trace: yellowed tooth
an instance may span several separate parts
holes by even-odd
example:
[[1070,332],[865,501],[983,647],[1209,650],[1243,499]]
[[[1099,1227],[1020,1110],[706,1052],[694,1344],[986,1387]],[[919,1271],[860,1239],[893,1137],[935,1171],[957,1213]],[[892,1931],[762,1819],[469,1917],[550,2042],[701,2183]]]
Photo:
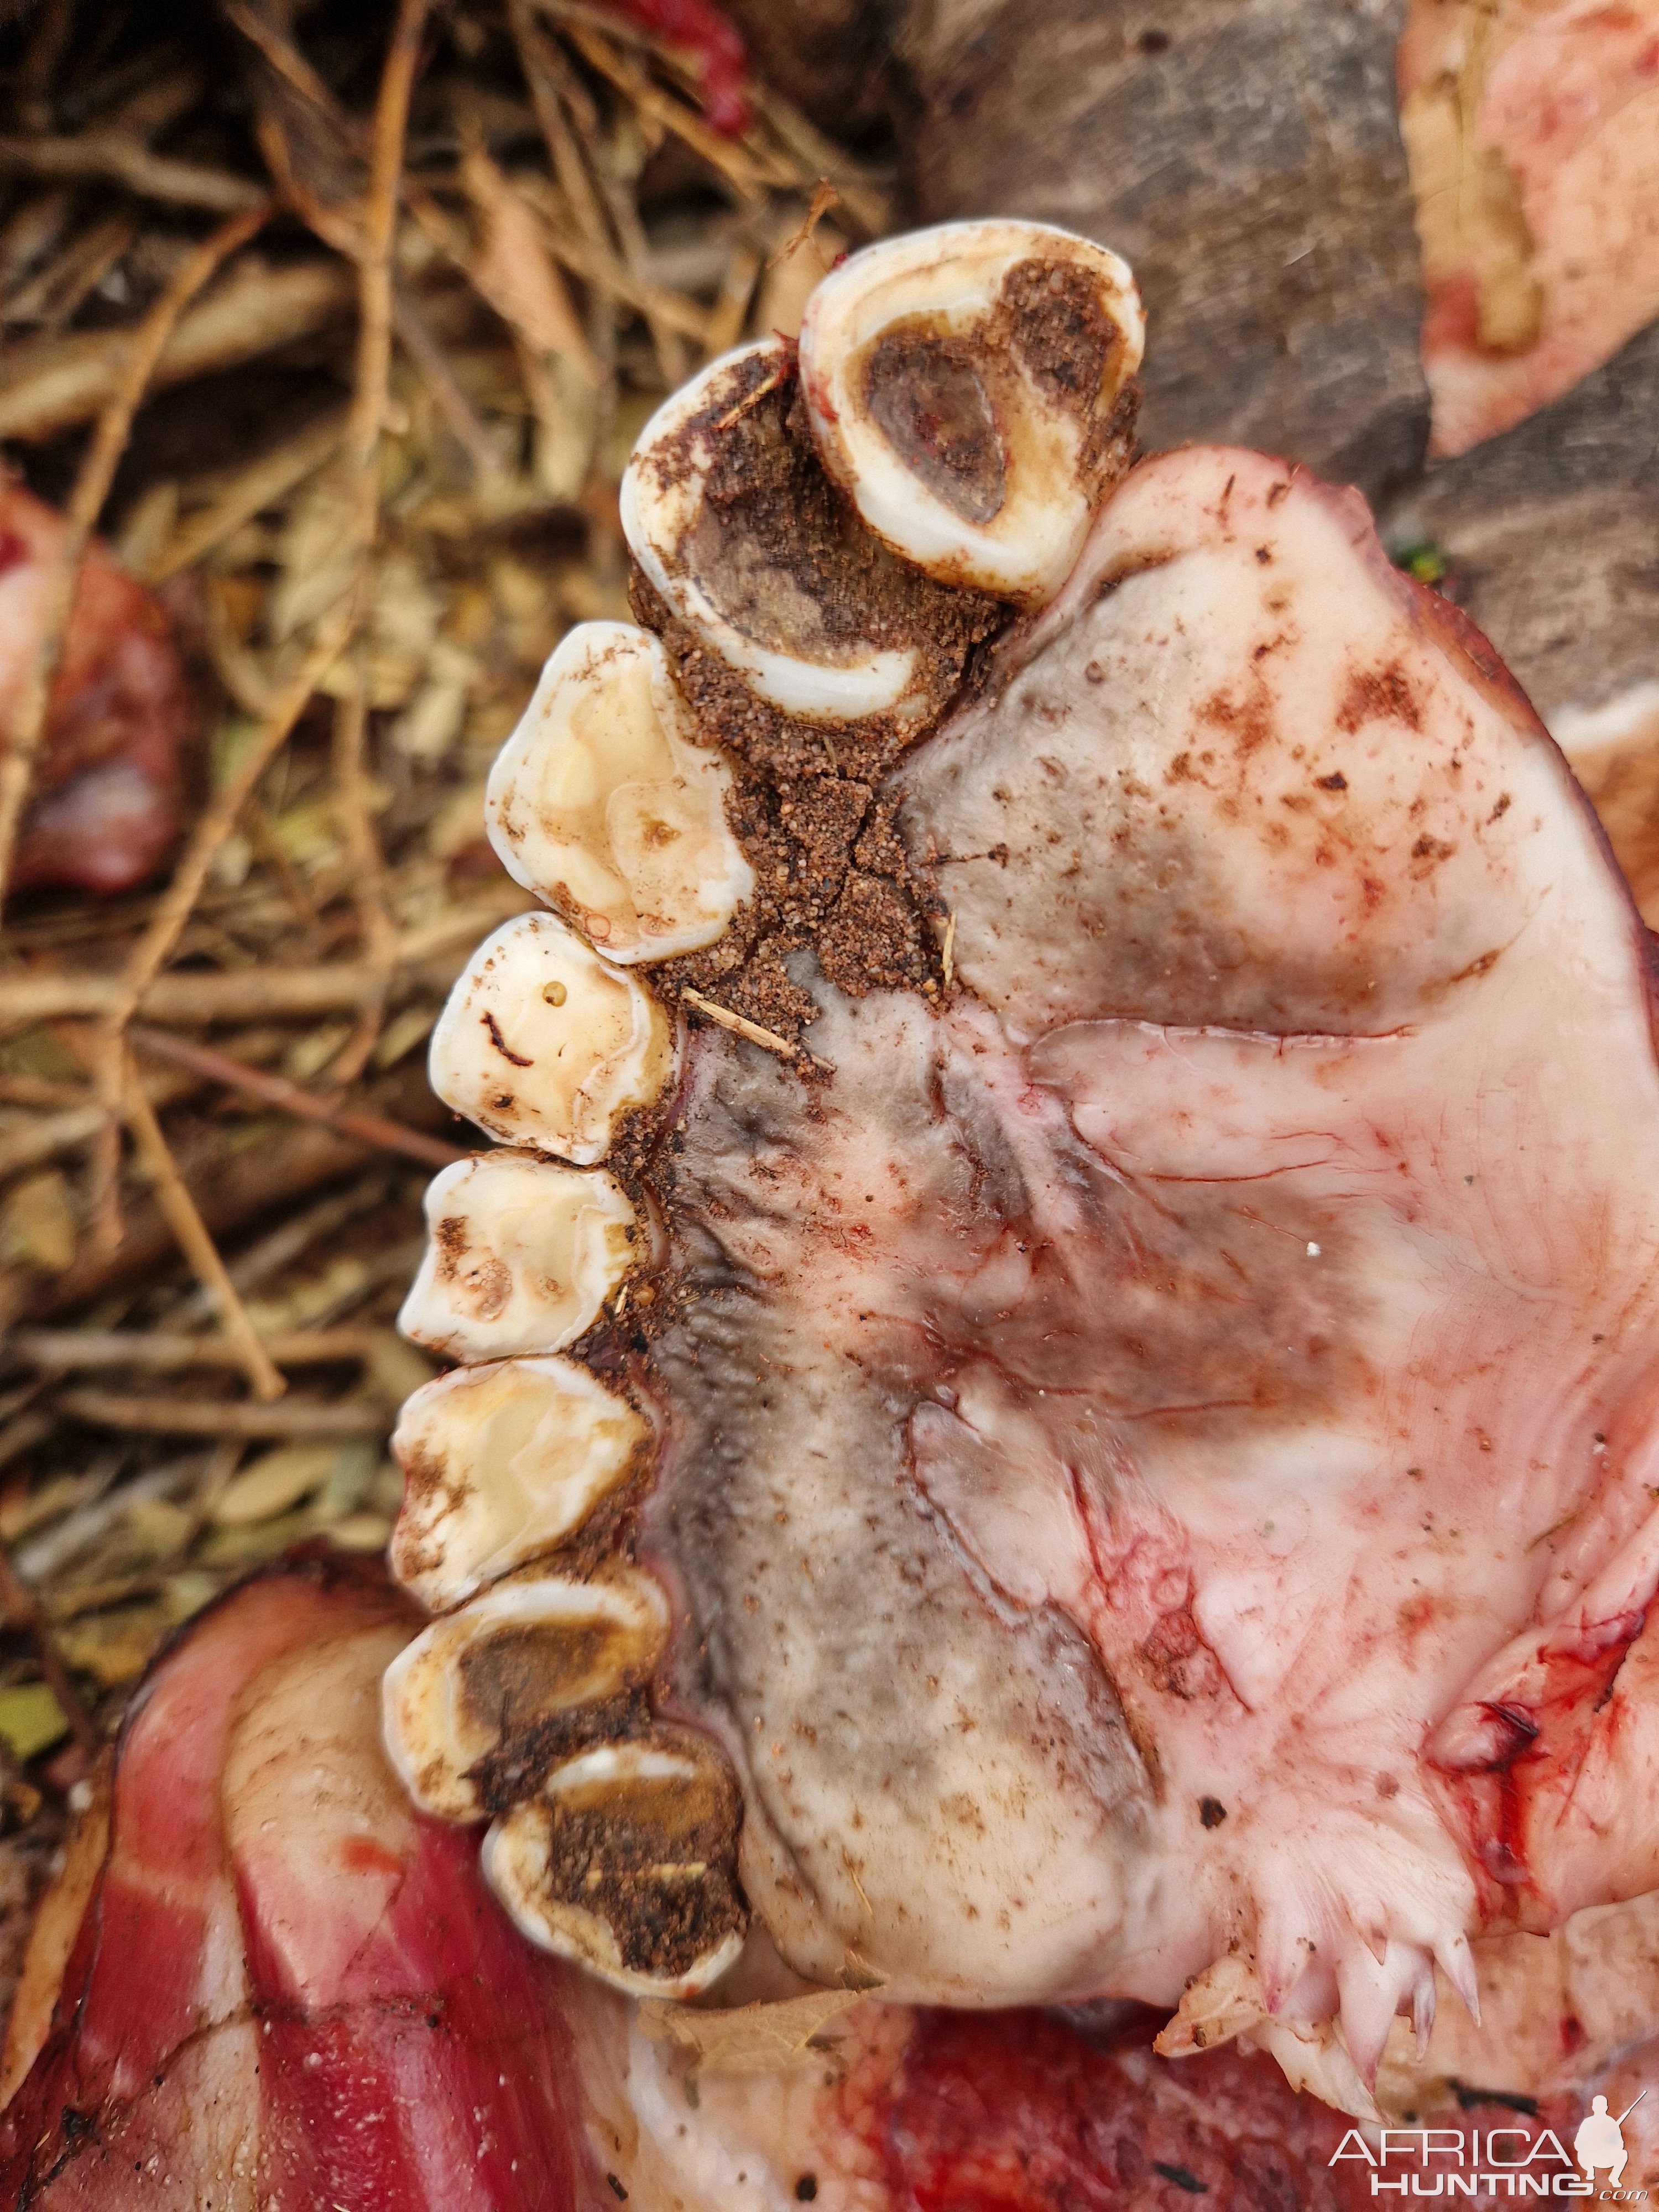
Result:
[[654,1102],[673,1075],[675,1030],[660,1002],[642,981],[602,960],[581,937],[552,915],[527,914],[506,923],[481,945],[454,988],[432,1036],[428,1062],[432,1088],[446,1103],[504,1143],[530,1146],[586,1166],[605,1156],[619,1115]]
[[611,960],[623,963],[660,960],[706,946],[720,937],[753,890],[753,872],[726,819],[732,774],[720,753],[692,742],[690,723],[659,640],[630,624],[595,621],[573,629],[550,659],[526,713],[496,757],[486,793],[486,824],[494,848],[511,876],[576,923]]
[[879,242],[851,257],[823,280],[808,301],[800,336],[800,384],[823,463],[872,529],[898,553],[945,583],[974,587],[1029,607],[1052,599],[1075,563],[1095,509],[1128,459],[1127,441],[1113,420],[1119,395],[1140,363],[1145,320],[1131,270],[1095,242],[1042,223],[992,220],[952,223]]
[[836,722],[887,713],[913,720],[940,705],[944,667],[952,684],[962,658],[937,650],[950,618],[939,590],[854,527],[828,485],[808,441],[793,439],[786,424],[795,372],[791,348],[770,337],[718,358],[666,401],[641,434],[619,491],[619,514],[630,550],[653,588],[698,641],[762,699],[792,716]]
[[482,1852],[485,1875],[522,1932],[545,1948],[574,1960],[629,1995],[684,2001],[705,1990],[733,1963],[742,1946],[746,1916],[733,1871],[741,1808],[733,1777],[714,1745],[690,1731],[658,1727],[632,1739],[593,1745],[554,1767],[537,1796],[516,1805],[490,1827]]
[[637,1259],[647,1256],[647,1232],[619,1184],[603,1170],[564,1167],[513,1152],[462,1160],[440,1171],[428,1186],[425,1203],[429,1243],[398,1318],[399,1329],[416,1342],[464,1362],[562,1350],[590,1328]]
[[661,1587],[644,1573],[618,1567],[601,1580],[582,1581],[541,1577],[500,1583],[459,1611],[433,1623],[392,1661],[383,1679],[383,1729],[388,1756],[414,1801],[423,1811],[453,1820],[473,1820],[532,1790],[581,1723],[582,1711],[629,1696],[648,1683],[666,1644],[671,1620]]
[[404,1500],[390,1546],[392,1571],[431,1612],[446,1611],[569,1537],[645,1459],[653,1431],[642,1415],[573,1360],[532,1357],[458,1370],[427,1383],[407,1400],[392,1443],[405,1479]]

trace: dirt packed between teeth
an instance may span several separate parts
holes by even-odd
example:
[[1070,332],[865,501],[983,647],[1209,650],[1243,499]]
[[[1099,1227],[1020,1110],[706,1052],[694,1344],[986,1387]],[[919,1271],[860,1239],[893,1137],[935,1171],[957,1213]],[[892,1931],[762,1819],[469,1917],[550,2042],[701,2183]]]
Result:
[[915,689],[935,709],[833,721],[793,717],[759,697],[675,616],[636,565],[629,580],[635,616],[664,641],[702,744],[726,747],[735,771],[728,817],[756,874],[756,894],[717,945],[655,968],[653,981],[670,994],[687,987],[797,1047],[817,1009],[786,971],[788,955],[810,947],[827,979],[854,998],[875,990],[908,988],[936,1000],[946,981],[930,919],[943,920],[944,905],[909,862],[880,783],[898,758],[984,687],[992,644],[1012,619],[1009,609],[987,595],[939,585],[889,552],[867,530],[817,461],[793,363],[782,381],[768,385],[765,362],[744,364],[755,386],[735,399],[744,411],[712,477],[708,497],[782,566],[817,607],[828,637],[915,647],[924,661]]

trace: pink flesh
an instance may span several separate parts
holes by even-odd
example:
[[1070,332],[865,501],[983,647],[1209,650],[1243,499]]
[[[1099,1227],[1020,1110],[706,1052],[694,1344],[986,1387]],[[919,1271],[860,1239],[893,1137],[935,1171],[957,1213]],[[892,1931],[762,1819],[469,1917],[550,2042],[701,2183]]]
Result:
[[[112,1851],[66,1985],[59,2028],[0,2125],[0,2179],[10,2202],[94,2212],[287,2212],[599,2207],[623,2202],[690,2212],[772,2212],[808,2200],[831,2212],[1064,2212],[1122,2205],[1166,2212],[1200,2191],[1223,2212],[1328,2212],[1371,2201],[1364,2160],[1330,2160],[1346,2138],[1340,2118],[1289,2091],[1266,2059],[1234,2050],[1174,2066],[1150,2056],[1146,2019],[1124,2019],[1092,2035],[1032,2013],[953,2017],[866,2002],[839,2016],[796,2066],[761,2075],[705,2068],[691,2095],[685,2067],[623,2002],[518,1944],[478,1886],[467,1838],[411,1815],[379,1750],[378,1675],[410,1626],[371,1584],[277,1574],[249,1586],[205,1619],[158,1670],[120,1749]],[[1570,2135],[1596,2072],[1536,2064],[1522,2033],[1457,2051],[1479,2079],[1549,2100],[1528,2125]],[[1443,2147],[1516,2117],[1478,2100],[1465,2112],[1435,2112]],[[1617,2075],[1620,2108],[1652,2077],[1651,2052],[1641,2051]],[[1534,1975],[1534,2012],[1553,2018],[1554,1981]],[[1614,1951],[1626,1969],[1647,1954],[1626,1939]]]
[[[35,776],[35,797],[23,825],[13,879],[19,888],[58,884],[110,894],[130,888],[155,872],[179,826],[179,747],[192,726],[193,710],[167,615],[155,599],[120,570],[102,547],[94,546],[82,563]],[[0,747],[8,741],[40,641],[53,558],[65,529],[61,517],[17,485],[0,485]]]
[[561,1970],[519,1942],[480,1883],[470,1838],[409,1814],[378,1751],[379,1676],[410,1625],[385,1590],[284,1575],[251,1584],[211,1613],[156,1673],[127,1729],[117,1771],[111,1850],[67,1972],[55,2032],[0,2123],[0,2196],[45,2206],[207,2205],[234,2212],[305,2212],[337,2201],[358,2212],[584,2208],[595,2201],[580,2140]]
[[[1483,149],[1498,155],[1513,178],[1531,243],[1530,273],[1542,289],[1541,316],[1535,339],[1518,352],[1483,349],[1477,341],[1477,261],[1437,274],[1429,285],[1422,348],[1433,404],[1432,452],[1449,457],[1507,428],[1577,383],[1659,313],[1659,0],[1500,0],[1495,12],[1476,1],[1413,0],[1399,54],[1402,101],[1448,77],[1479,86],[1468,159],[1472,171]],[[1471,76],[1468,57],[1477,44],[1485,50],[1485,69]]]
[[1645,935],[1562,759],[1477,634],[1387,565],[1359,501],[1255,454],[1196,448],[1145,463],[1113,498],[1066,593],[1010,651],[994,692],[900,771],[911,844],[934,859],[966,996],[937,1018],[909,999],[822,997],[812,1047],[837,1073],[813,1101],[766,1054],[718,1037],[699,1044],[672,1205],[697,1299],[656,1351],[672,1415],[659,1542],[703,1631],[682,1686],[745,1769],[744,1881],[786,1956],[821,1979],[871,1968],[895,1998],[992,2004],[1121,1995],[1168,2006],[1218,1956],[1242,1954],[1270,2011],[1309,2031],[1335,2014],[1368,2077],[1397,2007],[1432,2017],[1434,1961],[1472,1991],[1466,1938],[1659,1883],[1645,1612],[1659,1577],[1652,1514],[1659,1107]]

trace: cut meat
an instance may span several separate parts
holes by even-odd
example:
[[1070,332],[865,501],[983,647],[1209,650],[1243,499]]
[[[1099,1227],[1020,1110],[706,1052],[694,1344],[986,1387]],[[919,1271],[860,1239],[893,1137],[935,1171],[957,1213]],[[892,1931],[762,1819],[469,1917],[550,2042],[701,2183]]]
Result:
[[[1157,2017],[1121,2007],[1073,2021],[1029,2012],[967,2016],[800,1997],[726,2011],[638,2008],[509,1942],[459,1841],[409,1813],[374,1741],[373,1686],[383,1655],[408,1632],[372,1583],[310,1572],[272,1574],[226,1601],[162,1662],[118,1754],[114,1836],[51,2039],[3,2120],[7,2202],[88,2212],[276,2212],[338,2203],[359,2212],[417,2212],[424,2206],[592,2212],[622,2203],[689,2212],[778,2212],[805,2202],[834,2212],[1168,2212],[1198,2197],[1225,2212],[1340,2212],[1372,2203],[1376,2148],[1326,2108],[1291,2091],[1267,2060],[1234,2048],[1172,2065],[1146,2048]],[[1595,2051],[1575,2093],[1489,2037],[1468,2055],[1500,2071],[1396,2120],[1389,2174],[1528,2165],[1531,2174],[1560,2172],[1592,2084],[1613,2090],[1615,2112],[1655,2080],[1652,2051],[1638,2050],[1610,2077]],[[108,1911],[119,1897],[119,1942],[188,1993],[199,2025],[184,2044],[143,1973],[107,1975],[90,2001],[87,1960],[118,1940]],[[1640,2118],[1626,2130],[1632,2186],[1653,2178]],[[758,1955],[748,1966],[752,1988],[781,1985]]]
[[[24,820],[11,878],[17,887],[61,884],[101,893],[128,890],[155,872],[179,827],[179,749],[196,718],[167,616],[157,601],[122,571],[102,547],[94,544],[82,563],[36,773],[34,800]],[[16,484],[0,484],[0,750],[7,744],[40,641],[52,563],[66,527],[61,517]]]
[[1659,312],[1659,0],[1413,0],[1400,50],[1401,128],[1412,167],[1426,297],[1422,349],[1432,398],[1432,453],[1452,456],[1521,421],[1607,361]]
[[[863,1960],[900,1996],[1004,2002],[1109,1993],[1169,2004],[1218,1954],[1248,1959],[1263,2008],[1309,2032],[1340,2008],[1361,2074],[1370,2073],[1395,2008],[1431,2005],[1431,1956],[1467,1987],[1466,1934],[1516,1917],[1534,1927],[1658,1879],[1642,1777],[1641,1619],[1656,1579],[1642,1536],[1653,1334],[1639,1152],[1659,1103],[1640,927],[1558,753],[1455,611],[1389,569],[1358,505],[1254,455],[1200,450],[1144,465],[1111,502],[1067,592],[1012,651],[987,703],[919,750],[900,776],[913,855],[933,866],[967,997],[937,1020],[911,1000],[823,998],[812,1048],[836,1073],[821,1096],[748,1048],[706,1045],[694,1067],[669,1206],[700,1296],[653,1352],[672,1407],[662,1543],[707,1632],[699,1693],[728,1715],[751,1790],[744,1863],[752,1897],[789,1956],[823,1979]],[[1535,1616],[1552,1658],[1500,1656]],[[1588,1753],[1603,1796],[1569,1789]],[[1510,1731],[1460,1720],[1498,1703]]]
[[[533,1556],[519,1523],[496,1529],[515,1570],[435,1625],[386,1678],[387,1741],[428,1809],[482,1820],[491,1880],[527,1933],[579,1952],[619,1988],[681,1993],[714,1979],[740,1925],[718,1765],[728,1761],[744,1808],[736,1863],[754,1916],[797,1974],[909,2003],[988,2007],[1111,2000],[1179,2008],[1159,2047],[1193,2053],[1248,2033],[1299,2083],[1364,2116],[1395,2016],[1429,2036],[1440,1976],[1475,2008],[1470,1941],[1659,1887],[1650,1607],[1659,1584],[1655,1468],[1659,1091],[1649,940],[1564,758],[1478,631],[1389,563],[1358,496],[1237,447],[1192,447],[1141,463],[1110,494],[1059,594],[971,660],[964,697],[857,801],[896,921],[773,940],[778,1012],[748,1012],[759,952],[741,921],[690,969],[629,968],[632,989],[681,990],[690,1026],[678,1078],[617,1148],[642,1235],[552,1339],[525,1309],[477,1310],[462,1349],[473,1360],[564,1348],[650,1417],[655,1488]],[[768,356],[769,483],[811,473],[805,439],[876,455],[881,524],[942,589],[993,517],[1005,429],[975,404],[976,352],[1011,296],[1031,307],[1103,433],[1123,403],[1066,272],[1088,258],[1040,226],[999,224],[872,248],[833,280],[847,315],[807,311],[802,411],[785,354]],[[854,706],[832,726],[817,695],[745,757],[740,818],[778,823],[826,807]],[[695,483],[721,482],[733,572],[743,572],[753,422],[741,403],[702,408]],[[594,1621],[645,1568],[666,1589],[664,1626],[635,1674],[597,1666]],[[703,647],[647,592],[688,691],[697,743],[720,741],[730,690],[763,671],[702,690]],[[948,531],[904,520],[906,468],[936,490],[947,453],[979,489]],[[483,1164],[568,1206],[610,1185],[518,1154]],[[848,364],[896,330],[875,399]],[[898,933],[911,932],[917,988],[885,988]],[[753,853],[757,879],[793,876],[783,836]],[[837,541],[860,567],[857,514],[840,514]]]
[[213,2207],[220,2212],[306,2212],[325,2203],[508,2212],[532,2200],[554,2212],[592,2203],[557,1971],[520,1944],[481,1886],[465,1838],[410,1814],[378,1752],[378,1676],[411,1627],[405,1608],[380,1585],[316,1569],[269,1577],[226,1600],[162,1662],[132,1710],[118,1754],[108,1855],[87,1907],[46,2039],[0,2122],[0,2195],[31,2208]]

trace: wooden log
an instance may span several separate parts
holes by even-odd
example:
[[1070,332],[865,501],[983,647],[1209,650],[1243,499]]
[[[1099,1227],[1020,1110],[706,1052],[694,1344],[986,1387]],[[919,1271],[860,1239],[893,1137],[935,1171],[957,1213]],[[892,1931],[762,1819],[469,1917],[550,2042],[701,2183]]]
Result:
[[1640,332],[1613,361],[1524,423],[1449,462],[1427,466],[1428,404],[1420,363],[1421,265],[1400,125],[1395,61],[1406,0],[891,0],[894,38],[912,66],[921,109],[906,128],[912,220],[1018,212],[1081,229],[1123,252],[1138,269],[1150,315],[1143,441],[1154,448],[1188,439],[1236,441],[1276,451],[1365,491],[1395,550],[1421,543],[1550,721],[1659,681],[1659,565],[1651,554],[1659,496],[1659,328]]

